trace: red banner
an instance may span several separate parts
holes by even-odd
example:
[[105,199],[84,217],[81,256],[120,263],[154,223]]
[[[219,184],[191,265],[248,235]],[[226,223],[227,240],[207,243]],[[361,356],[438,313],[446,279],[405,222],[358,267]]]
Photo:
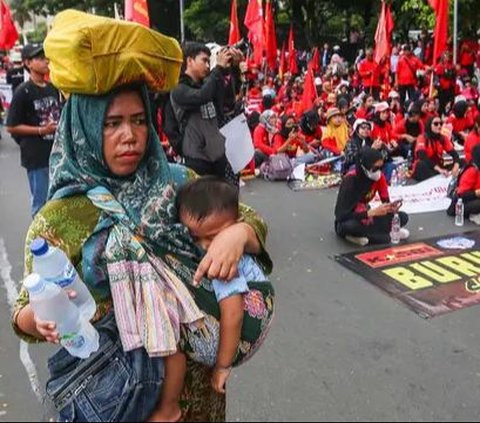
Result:
[[229,38],[228,45],[233,45],[239,42],[240,40],[240,31],[238,19],[237,4],[237,0],[232,0],[231,7],[231,14],[230,23]]
[[9,50],[15,45],[19,38],[19,35],[11,16],[11,12],[9,7],[5,0],[0,0],[0,21],[1,25],[0,34],[0,48],[3,49]]

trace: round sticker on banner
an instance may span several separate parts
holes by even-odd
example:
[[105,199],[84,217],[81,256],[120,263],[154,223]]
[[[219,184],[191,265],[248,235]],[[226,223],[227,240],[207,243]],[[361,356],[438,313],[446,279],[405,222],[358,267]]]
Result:
[[450,238],[443,239],[437,242],[438,246],[444,249],[453,250],[466,250],[471,249],[475,246],[476,242],[471,239],[459,236],[458,237]]

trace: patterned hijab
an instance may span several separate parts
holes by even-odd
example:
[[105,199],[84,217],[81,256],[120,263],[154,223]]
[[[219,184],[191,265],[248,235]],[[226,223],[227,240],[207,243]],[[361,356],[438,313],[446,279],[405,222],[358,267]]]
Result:
[[[151,244],[168,252],[186,254],[190,257],[198,256],[199,251],[192,241],[185,227],[176,223],[175,196],[174,184],[186,178],[186,169],[177,166],[170,168],[152,125],[147,89],[143,86],[132,86],[119,89],[103,96],[72,95],[64,108],[50,159],[50,180],[49,199],[57,199],[86,193],[97,186],[105,187],[122,206],[130,220],[134,230]],[[135,173],[127,177],[117,177],[110,172],[103,157],[103,127],[107,110],[115,95],[130,88],[140,93],[145,105],[147,118],[150,130],[146,154]]]

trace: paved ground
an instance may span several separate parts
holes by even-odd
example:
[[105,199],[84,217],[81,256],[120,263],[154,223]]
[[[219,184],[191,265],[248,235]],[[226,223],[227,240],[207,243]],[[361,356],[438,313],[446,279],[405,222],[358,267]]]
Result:
[[[277,314],[276,321],[265,347],[252,361],[236,371],[229,387],[228,420],[236,421],[477,421],[480,413],[478,394],[480,387],[480,332],[477,321],[480,308],[475,307],[426,321],[419,317],[331,259],[332,255],[353,250],[350,246],[338,240],[332,232],[332,213],[336,190],[294,193],[281,183],[268,183],[258,180],[249,183],[243,190],[243,199],[265,216],[270,225],[270,249],[276,265],[272,278],[277,288]],[[10,279],[17,282],[22,276],[23,240],[29,221],[28,191],[25,173],[19,168],[17,147],[9,139],[0,141],[0,319],[0,421],[37,421],[48,417],[32,392],[27,374],[19,358],[19,342],[10,331],[7,295],[3,285],[12,290]],[[456,227],[441,213],[413,217],[410,226],[414,240],[454,232]],[[50,347],[32,346],[28,349],[43,383],[46,374],[45,363]]]

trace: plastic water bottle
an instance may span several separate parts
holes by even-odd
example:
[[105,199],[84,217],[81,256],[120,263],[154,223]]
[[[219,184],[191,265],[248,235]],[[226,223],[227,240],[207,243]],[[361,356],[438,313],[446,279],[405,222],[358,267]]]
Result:
[[96,304],[88,288],[80,278],[74,267],[62,250],[48,245],[47,241],[42,238],[37,238],[31,243],[30,248],[33,254],[33,271],[39,275],[48,282],[52,282],[64,289],[72,290],[76,292],[76,298],[71,300],[79,309],[83,317],[88,320],[92,319],[96,311]]
[[89,321],[82,318],[78,308],[70,301],[65,291],[56,284],[45,281],[40,275],[33,273],[26,278],[24,282],[24,287],[28,290],[29,294],[30,303],[35,315],[42,320],[55,322],[57,326],[57,330],[60,336],[60,344],[73,356],[85,359],[95,352],[99,349],[99,335],[97,331]]
[[401,174],[400,180],[400,184],[401,186],[405,186],[407,182],[408,174],[407,176],[408,171],[407,167],[405,163],[402,163],[400,166],[400,176]]
[[398,172],[397,169],[394,169],[392,173],[391,180],[391,186],[393,187],[397,187],[399,184]]
[[401,224],[400,217],[398,213],[396,213],[393,218],[392,221],[391,236],[391,240],[392,244],[399,244],[400,242],[400,236]]
[[455,217],[455,225],[458,226],[464,226],[464,206],[463,199],[459,198],[456,205],[455,212],[456,210]]

